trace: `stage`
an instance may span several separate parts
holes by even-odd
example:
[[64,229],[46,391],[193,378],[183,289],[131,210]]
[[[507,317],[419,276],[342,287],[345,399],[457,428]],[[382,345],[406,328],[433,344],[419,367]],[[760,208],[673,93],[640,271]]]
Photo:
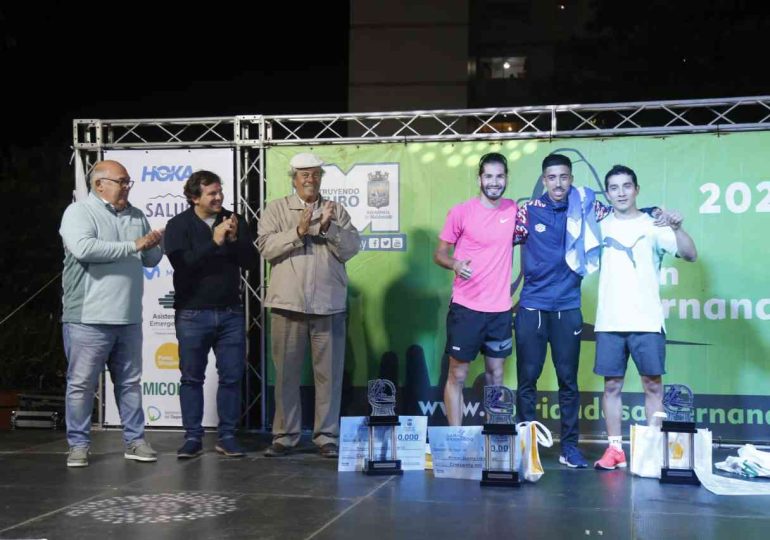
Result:
[[[568,470],[557,463],[558,455],[551,448],[542,451],[546,474],[538,484],[524,484],[520,489],[481,488],[477,482],[434,478],[431,472],[406,472],[403,477],[367,477],[359,473],[336,473],[336,461],[319,457],[307,442],[303,450],[285,458],[264,458],[261,453],[270,439],[264,434],[245,435],[242,440],[249,454],[243,459],[222,458],[214,452],[214,434],[207,434],[206,453],[197,459],[179,461],[174,454],[182,439],[180,433],[152,431],[147,436],[160,455],[157,464],[132,462],[123,459],[121,432],[95,430],[89,468],[69,469],[65,466],[66,442],[62,431],[25,430],[0,433],[0,485],[3,511],[0,515],[0,538],[113,538],[172,539],[225,538],[328,539],[433,538],[596,538],[762,538],[770,528],[769,497],[718,497],[699,487],[660,485],[657,480],[632,478],[627,471]],[[588,444],[582,446],[590,460],[598,458],[604,446]],[[715,461],[735,451],[715,450]]]

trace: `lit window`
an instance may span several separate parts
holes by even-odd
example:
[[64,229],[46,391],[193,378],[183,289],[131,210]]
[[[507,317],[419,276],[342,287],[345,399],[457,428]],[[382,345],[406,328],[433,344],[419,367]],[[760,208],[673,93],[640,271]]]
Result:
[[481,78],[488,79],[524,79],[526,76],[526,62],[527,58],[524,56],[515,56],[513,57],[491,57],[479,59],[479,74]]

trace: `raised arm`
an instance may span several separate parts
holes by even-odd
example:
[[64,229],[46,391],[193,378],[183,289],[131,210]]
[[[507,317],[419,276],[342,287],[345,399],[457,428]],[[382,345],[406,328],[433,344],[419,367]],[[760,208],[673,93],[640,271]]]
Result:
[[141,249],[141,258],[143,266],[149,268],[156,266],[160,261],[162,259],[163,253],[160,243],[163,237],[163,230],[152,230],[146,217],[142,215],[144,237],[147,242],[144,249]]
[[304,235],[300,235],[299,226],[289,223],[288,218],[282,219],[278,205],[280,201],[272,201],[265,209],[258,224],[257,247],[262,257],[270,263],[293,250],[304,246]]
[[335,205],[333,213],[334,217],[328,223],[328,227],[321,227],[326,229],[324,236],[326,239],[328,248],[340,262],[344,263],[357,254],[360,248],[360,238],[358,230],[355,228],[349,215],[342,205]]
[[176,272],[193,272],[203,264],[219,247],[213,238],[209,241],[201,243],[192,241],[188,236],[188,232],[183,222],[175,221],[170,221],[165,230],[165,248],[167,256],[173,267]]
[[66,209],[61,222],[60,232],[66,249],[78,260],[85,263],[109,263],[138,252],[142,246],[140,239],[121,241],[107,241],[98,238],[96,225],[86,209],[82,205],[73,204]]
[[682,228],[683,217],[678,211],[666,211],[664,215],[668,225],[673,231],[676,239],[677,251],[677,255],[681,258],[689,262],[694,262],[697,258],[697,250],[693,240],[686,231]]
[[528,222],[528,207],[526,203],[518,208],[514,231],[513,244],[516,245],[525,243],[529,235]]
[[[597,196],[594,201],[594,214],[597,222],[605,218],[614,211],[613,207],[603,203]],[[646,207],[639,209],[642,212],[657,220],[662,212],[661,208],[654,206],[652,207]],[[660,224],[657,221],[656,224]]]

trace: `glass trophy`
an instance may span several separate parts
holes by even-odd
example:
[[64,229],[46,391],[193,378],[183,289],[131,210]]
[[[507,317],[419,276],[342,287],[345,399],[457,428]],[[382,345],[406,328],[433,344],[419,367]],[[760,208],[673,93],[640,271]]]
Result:
[[688,386],[680,384],[664,385],[663,405],[668,418],[662,422],[661,428],[664,446],[660,482],[666,483],[701,485],[694,470],[694,438],[697,431],[694,419],[693,392]]
[[[402,475],[401,462],[397,457],[397,437],[396,428],[400,425],[399,418],[395,413],[396,397],[396,386],[389,380],[383,379],[368,380],[368,400],[372,410],[366,421],[368,428],[368,456],[364,461],[363,473],[369,475]],[[380,446],[376,456],[375,454],[375,446]],[[381,445],[375,444],[381,441]]]
[[[483,427],[482,434],[484,438],[484,459],[481,486],[517,487],[520,485],[519,476],[514,465],[516,426],[513,420],[514,406],[514,391],[502,385],[484,386],[484,408],[487,421]],[[497,463],[493,469],[491,455],[493,450],[497,453],[508,453],[507,463],[501,464]]]

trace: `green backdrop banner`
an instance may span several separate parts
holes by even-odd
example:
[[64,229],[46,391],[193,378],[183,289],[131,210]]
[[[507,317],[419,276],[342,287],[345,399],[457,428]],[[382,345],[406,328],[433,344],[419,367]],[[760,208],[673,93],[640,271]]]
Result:
[[[671,258],[665,259],[661,277],[661,295],[667,315],[667,382],[687,383],[696,394],[697,421],[711,425],[717,438],[769,440],[770,400],[766,396],[770,374],[770,298],[766,268],[770,259],[766,234],[770,213],[770,162],[764,152],[770,145],[770,132],[747,133],[534,141],[385,144],[270,148],[267,154],[268,199],[285,196],[293,190],[287,174],[289,158],[299,151],[313,151],[327,163],[322,188],[325,196],[344,203],[361,233],[362,251],[346,265],[350,277],[346,383],[348,395],[345,413],[361,413],[366,399],[360,394],[368,379],[384,375],[399,381],[401,410],[430,416],[431,424],[445,423],[441,400],[444,371],[445,321],[453,274],[433,264],[432,253],[449,207],[478,194],[477,165],[481,154],[498,151],[509,158],[509,186],[505,196],[523,203],[538,189],[541,160],[555,150],[572,158],[575,184],[602,190],[604,174],[615,164],[625,164],[636,170],[641,189],[638,204],[681,210],[685,217],[684,227],[694,239],[700,253],[695,265]],[[583,315],[588,326],[582,344],[579,378],[583,404],[581,432],[599,435],[604,429],[598,402],[604,381],[592,373],[595,348],[592,327],[595,319],[598,273],[583,280]],[[549,359],[539,385],[541,419],[558,426],[557,382]],[[630,363],[625,389],[625,420],[633,422],[643,419],[641,388],[636,369]],[[469,423],[483,421],[479,400],[484,362],[472,363],[466,408]],[[515,355],[506,362],[505,384],[516,388]],[[519,249],[514,249],[514,278],[520,273]]]

